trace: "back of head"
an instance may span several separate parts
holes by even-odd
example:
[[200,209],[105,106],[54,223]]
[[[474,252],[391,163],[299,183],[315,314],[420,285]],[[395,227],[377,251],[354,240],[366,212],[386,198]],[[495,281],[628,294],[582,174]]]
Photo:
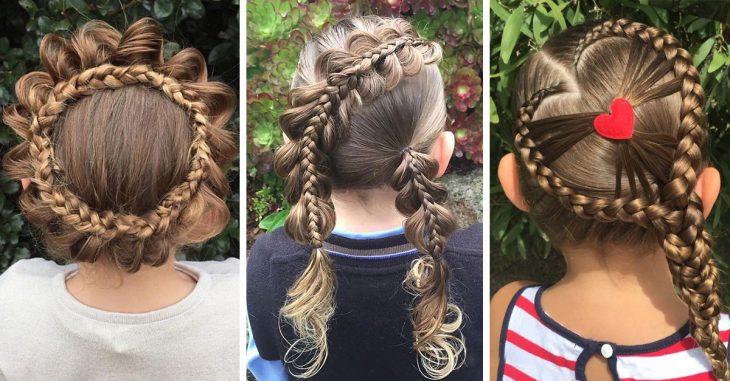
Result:
[[289,290],[287,302],[281,310],[282,319],[293,328],[298,337],[291,345],[285,360],[301,371],[297,377],[311,377],[323,366],[327,356],[327,323],[334,313],[335,281],[331,261],[321,244],[335,226],[335,212],[330,197],[333,189],[362,189],[391,188],[398,192],[396,207],[407,218],[405,224],[406,237],[417,247],[421,255],[413,264],[405,283],[417,300],[412,312],[414,348],[419,352],[421,370],[428,378],[443,378],[459,365],[463,342],[458,332],[461,322],[461,310],[449,301],[448,285],[449,269],[442,257],[447,238],[456,227],[454,218],[442,204],[446,198],[446,189],[435,181],[439,165],[430,153],[445,124],[446,114],[442,80],[436,63],[441,59],[441,49],[437,44],[421,39],[411,25],[402,19],[371,16],[344,20],[324,31],[304,47],[289,95],[290,107],[281,115],[280,124],[289,141],[276,152],[275,165],[278,174],[286,179],[286,193],[292,209],[285,226],[287,233],[298,242],[313,247],[308,266]]
[[[698,174],[707,163],[703,150],[707,134],[704,110],[704,93],[690,56],[675,38],[655,28],[623,19],[572,28],[552,38],[526,62],[519,76],[515,95],[517,117],[515,141],[521,166],[521,187],[532,216],[557,247],[591,244],[630,245],[652,249],[659,245],[665,252],[674,281],[689,309],[693,337],[703,347],[719,380],[728,378],[727,352],[717,330],[720,305],[717,270],[711,258],[709,235],[705,232],[702,204],[694,189]],[[607,137],[593,125],[599,114],[608,113],[618,97],[629,102],[634,116],[633,135],[629,137]]]
[[54,35],[46,35],[39,48],[44,70],[26,74],[15,84],[18,103],[5,110],[4,121],[24,140],[6,155],[3,166],[12,179],[31,179],[31,186],[20,196],[21,210],[45,238],[48,251],[57,258],[77,262],[107,262],[129,272],[135,272],[143,265],[161,265],[182,245],[204,241],[221,231],[230,217],[224,200],[230,190],[221,166],[229,164],[236,151],[234,141],[225,126],[235,107],[235,96],[230,88],[218,82],[208,82],[205,60],[196,49],[184,49],[166,61],[162,57],[162,30],[153,19],[141,19],[121,33],[104,22],[89,21],[69,39]]

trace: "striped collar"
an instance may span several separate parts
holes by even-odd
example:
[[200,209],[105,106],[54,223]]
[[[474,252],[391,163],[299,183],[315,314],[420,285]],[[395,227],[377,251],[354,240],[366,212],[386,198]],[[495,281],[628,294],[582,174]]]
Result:
[[[528,286],[517,292],[510,303],[504,318],[500,340],[500,361],[497,380],[543,381],[586,380],[585,367],[592,355],[604,356],[614,380],[698,381],[713,380],[710,366],[701,349],[689,334],[689,323],[685,325],[676,332],[660,340],[640,345],[619,345],[610,342],[587,339],[568,329],[547,315],[542,307],[541,298],[544,286]],[[722,340],[727,343],[730,336],[730,317],[722,313],[720,320],[720,332]]]
[[418,253],[415,247],[406,239],[403,227],[396,228],[382,231],[359,233],[351,232],[336,228],[326,240],[324,244],[325,250],[331,255],[336,257],[368,260],[391,259],[409,256],[417,255]]

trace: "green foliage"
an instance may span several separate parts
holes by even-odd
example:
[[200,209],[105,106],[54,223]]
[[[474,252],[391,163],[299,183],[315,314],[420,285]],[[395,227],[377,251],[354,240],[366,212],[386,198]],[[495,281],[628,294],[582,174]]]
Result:
[[[14,84],[20,76],[39,67],[38,45],[45,34],[53,32],[68,37],[72,31],[91,19],[103,20],[120,29],[143,17],[152,17],[161,22],[167,39],[174,40],[165,44],[165,57],[169,57],[184,47],[190,46],[200,49],[208,59],[208,71],[211,79],[222,81],[238,90],[239,41],[238,0],[217,1],[211,0],[127,0],[123,1],[101,0],[21,0],[17,2],[4,2],[0,18],[0,54],[0,108],[14,102]],[[20,186],[0,173],[0,273],[17,260],[31,256],[43,256],[44,248],[20,214],[16,203]],[[183,255],[189,259],[218,259],[238,255],[239,237],[239,194],[234,194],[229,202],[233,218],[224,232],[210,242],[185,249]],[[0,123],[0,156],[18,141],[11,130]],[[230,172],[231,188],[237,191],[239,180],[237,161]],[[237,113],[230,125],[231,130],[238,131],[238,118]]]
[[[730,179],[730,137],[727,133],[730,113],[726,106],[730,98],[730,81],[728,77],[730,30],[726,21],[712,20],[714,10],[702,5],[701,0],[682,0],[677,8],[667,9],[646,4],[675,3],[625,0],[501,0],[491,1],[490,102],[490,112],[490,167],[496,169],[500,157],[513,149],[511,94],[519,67],[529,54],[544,44],[547,38],[571,26],[594,20],[623,17],[654,25],[674,35],[694,56],[694,62],[701,74],[703,87],[708,96],[707,111],[712,138],[711,147],[711,163],[719,168],[723,179]],[[547,238],[526,216],[511,205],[502,192],[495,169],[491,173],[491,191],[492,256],[508,261],[520,258],[537,261],[547,258],[552,250]],[[725,216],[730,208],[730,194],[723,192],[707,222],[709,228],[716,238],[715,244],[716,260],[727,265],[730,248],[730,227]],[[727,14],[728,7],[724,4],[725,9],[716,11],[718,15]]]
[[[269,193],[280,180],[271,174],[273,150],[281,144],[281,132],[278,127],[278,118],[286,105],[286,96],[302,47],[319,31],[343,18],[367,14],[378,14],[384,16],[402,16],[409,20],[424,38],[438,41],[444,49],[444,58],[439,66],[445,81],[450,123],[446,127],[457,135],[456,157],[461,158],[474,166],[482,165],[482,50],[483,6],[480,0],[340,0],[329,1],[279,0],[252,0],[247,3],[247,175],[249,202],[247,206],[249,239],[261,229],[268,231],[281,225],[289,209],[280,193]],[[269,215],[265,217],[264,211],[268,202]]]

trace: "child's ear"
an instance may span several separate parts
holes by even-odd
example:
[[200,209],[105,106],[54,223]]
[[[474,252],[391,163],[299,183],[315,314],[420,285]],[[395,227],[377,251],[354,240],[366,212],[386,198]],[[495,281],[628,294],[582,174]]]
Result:
[[449,131],[444,131],[439,136],[436,141],[432,150],[432,154],[437,161],[439,165],[437,176],[438,177],[442,176],[445,172],[447,168],[454,150],[455,144],[455,138],[453,133]]
[[519,180],[518,166],[516,156],[510,152],[504,156],[500,161],[498,168],[498,178],[507,197],[517,208],[525,212],[529,212],[529,207],[521,191]]
[[695,193],[697,193],[702,200],[703,206],[703,213],[706,219],[711,212],[714,205],[719,195],[721,183],[720,174],[718,170],[712,167],[706,167],[699,174],[695,188]]
[[24,178],[22,179],[21,180],[21,185],[23,190],[25,190],[30,186],[31,182],[32,181],[28,178]]

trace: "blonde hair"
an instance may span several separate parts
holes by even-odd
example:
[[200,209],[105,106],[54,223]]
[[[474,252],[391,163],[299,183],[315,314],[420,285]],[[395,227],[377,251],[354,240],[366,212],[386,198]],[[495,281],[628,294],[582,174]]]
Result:
[[330,197],[333,188],[364,189],[388,186],[398,191],[395,207],[406,216],[405,229],[407,239],[416,246],[420,254],[407,274],[404,285],[416,298],[411,315],[413,326],[413,345],[419,356],[419,367],[427,378],[442,379],[460,365],[465,344],[459,331],[462,321],[461,310],[449,300],[449,268],[443,258],[447,238],[456,228],[455,219],[444,205],[447,195],[446,188],[434,181],[438,171],[438,162],[428,154],[445,124],[446,114],[442,81],[436,63],[441,59],[441,49],[437,44],[423,40],[406,20],[371,16],[344,20],[314,38],[302,51],[289,96],[290,106],[280,117],[281,128],[290,140],[277,151],[274,162],[277,173],[286,179],[286,194],[293,207],[285,225],[286,232],[296,241],[312,247],[308,265],[288,291],[287,301],[280,311],[281,320],[293,328],[297,338],[290,343],[285,358],[300,378],[311,377],[323,367],[328,353],[327,335],[328,323],[335,311],[335,275],[330,258],[321,246],[335,225],[335,212]]
[[4,157],[4,167],[10,177],[17,180],[29,178],[32,185],[19,196],[21,209],[27,218],[44,236],[49,253],[59,259],[76,262],[107,261],[128,272],[137,272],[142,265],[160,266],[180,246],[208,239],[221,231],[230,217],[225,201],[230,188],[221,167],[230,163],[236,151],[235,143],[225,126],[235,108],[235,95],[227,85],[208,81],[205,60],[196,49],[185,49],[164,61],[162,31],[156,21],[146,18],[133,23],[122,33],[102,21],[87,22],[69,40],[49,33],[41,41],[40,56],[45,70],[31,72],[21,77],[16,84],[17,103],[5,109],[3,119],[23,140]]
[[[522,189],[530,207],[530,214],[556,244],[590,242],[599,244],[615,242],[654,248],[658,243],[664,250],[674,282],[682,299],[688,307],[692,336],[703,349],[717,379],[730,380],[727,351],[720,337],[718,327],[721,302],[717,268],[711,256],[710,236],[705,229],[702,202],[694,190],[698,174],[706,163],[704,152],[707,134],[705,114],[703,108],[705,97],[697,71],[688,52],[682,49],[678,40],[654,27],[622,19],[573,28],[554,37],[524,65],[518,81],[516,95],[518,103],[515,143],[522,166]],[[631,103],[636,117],[633,137],[628,140],[610,140],[593,133],[593,121],[597,115],[607,112],[611,101],[620,96]]]

